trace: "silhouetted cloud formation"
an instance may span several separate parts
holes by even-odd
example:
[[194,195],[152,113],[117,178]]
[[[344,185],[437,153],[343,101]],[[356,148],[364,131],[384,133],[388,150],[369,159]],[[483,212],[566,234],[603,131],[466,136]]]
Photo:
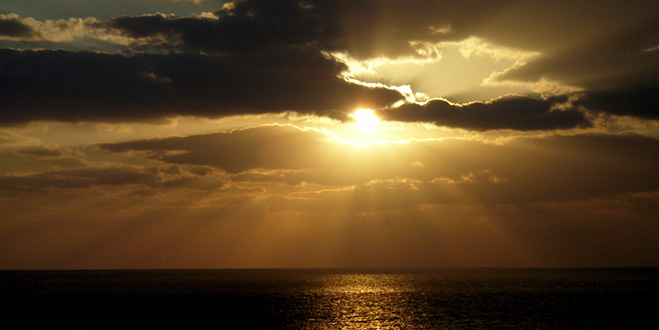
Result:
[[531,130],[566,129],[578,127],[590,126],[590,123],[582,113],[574,109],[564,110],[552,109],[560,101],[565,102],[555,98],[544,100],[518,96],[508,96],[486,102],[475,102],[463,105],[453,104],[441,99],[432,100],[424,104],[406,104],[398,108],[381,112],[384,119],[413,122],[433,122],[438,125],[476,130],[480,131],[496,129]]
[[624,115],[633,116],[641,118],[659,120],[659,88],[650,88],[643,86],[635,88],[616,90],[596,90],[588,91],[585,95],[575,102],[575,105],[581,106],[596,111],[618,115]]
[[4,108],[0,120],[4,125],[24,123],[35,120],[77,121],[104,121],[111,122],[156,120],[165,116],[188,115],[215,117],[232,114],[295,111],[342,117],[341,111],[361,105],[381,107],[402,99],[401,93],[385,88],[372,88],[349,83],[337,77],[342,69],[341,64],[327,59],[317,52],[305,51],[245,55],[245,54],[208,55],[189,53],[119,55],[87,52],[47,51],[20,51],[4,49],[0,51],[3,74],[0,78]]
[[384,56],[393,59],[402,56],[423,57],[411,42],[423,42],[429,45],[476,36],[482,40],[514,49],[540,52],[540,56],[493,77],[494,82],[539,82],[545,79],[580,88],[583,92],[574,105],[583,107],[554,111],[551,100],[510,96],[489,101],[455,106],[439,99],[422,104],[408,104],[383,112],[391,120],[434,122],[439,125],[479,130],[504,129],[527,130],[565,129],[590,125],[583,113],[589,111],[657,119],[657,101],[659,58],[659,16],[652,0],[623,4],[613,1],[574,4],[570,1],[557,1],[550,5],[529,1],[456,2],[452,1],[381,1],[315,0],[297,1],[237,0],[225,4],[215,13],[186,17],[152,14],[100,20],[92,18],[40,22],[11,13],[0,16],[0,39],[23,42],[75,43],[79,39],[95,39],[113,47],[117,53],[1,49],[0,54],[0,91],[3,96],[0,124],[6,126],[41,120],[74,122],[85,121],[154,121],[168,116],[187,115],[206,117],[291,111],[329,116],[342,119],[358,105],[385,109],[404,99],[400,92],[382,85],[368,86],[341,78],[347,67],[328,53],[345,52],[358,59]]
[[0,36],[12,37],[16,38],[25,37],[30,37],[36,33],[27,25],[22,22],[18,17],[10,16],[4,16],[0,18]]

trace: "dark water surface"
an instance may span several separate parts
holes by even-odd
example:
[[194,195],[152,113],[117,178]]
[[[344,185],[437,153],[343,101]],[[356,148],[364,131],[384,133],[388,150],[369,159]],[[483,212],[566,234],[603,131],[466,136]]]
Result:
[[170,270],[50,271],[0,271],[1,329],[160,329],[164,328],[267,329],[603,329],[659,329],[659,268],[644,269],[410,269],[388,270]]

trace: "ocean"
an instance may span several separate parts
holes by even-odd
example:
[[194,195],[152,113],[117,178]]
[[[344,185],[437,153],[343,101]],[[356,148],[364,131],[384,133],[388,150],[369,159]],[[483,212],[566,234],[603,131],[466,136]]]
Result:
[[515,269],[473,268],[466,269],[448,268],[444,269],[301,269],[261,270],[92,270],[70,271],[0,271],[1,329],[281,329],[659,329],[659,268]]

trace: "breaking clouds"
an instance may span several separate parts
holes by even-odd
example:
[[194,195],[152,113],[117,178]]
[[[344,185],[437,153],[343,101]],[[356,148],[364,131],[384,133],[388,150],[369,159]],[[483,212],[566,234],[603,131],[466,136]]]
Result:
[[[309,113],[343,119],[358,106],[385,109],[386,117],[394,120],[431,122],[437,125],[477,130],[507,129],[520,130],[566,129],[591,126],[589,112],[656,120],[659,52],[653,51],[659,43],[657,10],[650,10],[651,2],[636,2],[621,7],[614,2],[594,8],[588,4],[573,5],[566,1],[547,6],[513,1],[494,1],[484,5],[438,1],[280,1],[246,0],[227,3],[214,13],[185,17],[157,14],[118,17],[106,20],[79,18],[56,21],[39,21],[14,14],[0,15],[0,38],[9,47],[33,43],[71,50],[19,50],[7,48],[0,51],[1,71],[0,88],[4,97],[0,122],[6,126],[42,120],[72,122],[88,121],[109,122],[157,121],[166,117],[195,116],[211,118],[239,114],[276,113],[286,111]],[[539,52],[541,56],[497,74],[490,80],[506,83],[550,81],[582,89],[580,94],[545,96],[512,96],[456,106],[440,99],[424,103],[409,103],[399,106],[406,97],[394,86],[368,85],[344,79],[345,65],[329,54],[343,52],[362,59],[384,56],[394,59],[401,56],[424,57],[412,44],[421,42],[428,44],[463,40],[474,35],[487,42],[516,49]],[[71,46],[97,39],[111,52],[78,51],[80,46]],[[553,99],[575,98],[574,108],[553,112]],[[503,20],[515,10],[524,11],[523,19]],[[596,36],[593,22],[610,23]],[[566,21],[565,15],[589,17],[592,22],[574,19]]]
[[404,195],[414,200],[408,207],[414,207],[421,203],[442,203],[465,202],[460,196],[467,196],[477,203],[527,203],[617,194],[627,192],[652,190],[658,178],[655,168],[659,164],[655,156],[659,151],[657,139],[631,135],[627,136],[588,135],[571,137],[521,138],[502,145],[492,145],[477,141],[462,140],[420,141],[398,144],[375,145],[364,148],[328,141],[328,136],[313,130],[304,131],[290,126],[267,126],[224,133],[146,140],[100,145],[102,149],[117,152],[139,151],[149,158],[171,164],[209,166],[231,173],[233,178],[243,182],[279,182],[291,185],[313,184],[354,189],[361,192],[359,187],[385,194],[383,198],[374,198],[384,207],[405,201]]

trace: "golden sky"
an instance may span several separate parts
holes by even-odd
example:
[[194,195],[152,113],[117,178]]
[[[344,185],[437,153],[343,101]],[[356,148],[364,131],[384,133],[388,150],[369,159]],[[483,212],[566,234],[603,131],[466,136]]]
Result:
[[232,2],[152,0],[106,2],[69,0],[43,5],[36,1],[8,0],[0,6],[0,269],[154,268],[393,267],[659,266],[659,68],[659,11],[653,1],[618,2],[528,1],[288,1],[238,0]]

